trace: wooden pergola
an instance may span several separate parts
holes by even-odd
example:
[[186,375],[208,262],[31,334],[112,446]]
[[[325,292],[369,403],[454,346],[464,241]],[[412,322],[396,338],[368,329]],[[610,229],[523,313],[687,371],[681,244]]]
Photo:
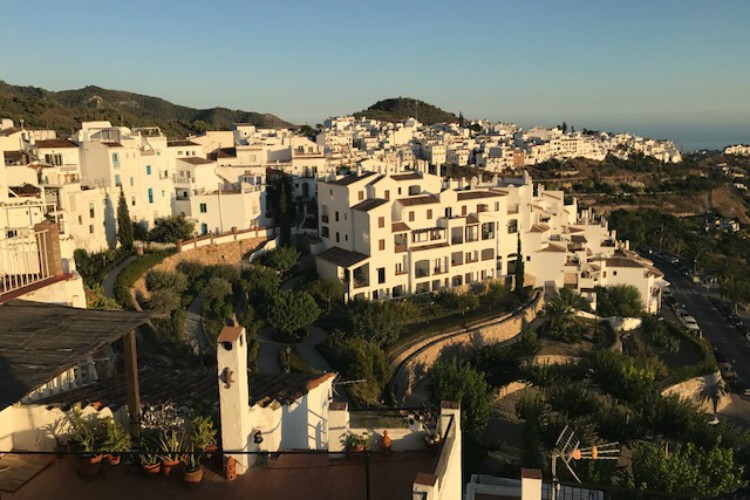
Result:
[[101,349],[122,339],[128,405],[131,433],[138,434],[140,410],[140,397],[137,362],[136,329],[149,321],[153,314],[142,312],[89,310],[52,304],[18,300],[13,300],[0,306],[0,411],[19,401],[36,389],[81,363]]

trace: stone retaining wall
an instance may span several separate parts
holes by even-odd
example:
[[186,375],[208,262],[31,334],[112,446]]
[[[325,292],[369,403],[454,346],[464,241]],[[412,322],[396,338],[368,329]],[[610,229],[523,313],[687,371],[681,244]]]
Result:
[[460,354],[468,349],[509,341],[518,336],[524,326],[532,321],[544,305],[544,294],[538,290],[532,299],[523,307],[511,313],[489,321],[482,322],[470,328],[460,328],[435,335],[414,344],[397,355],[390,364],[394,367],[393,388],[397,399],[402,399],[408,396],[417,384],[423,380],[428,370],[437,360]]
[[[702,400],[702,394],[705,386],[724,382],[720,372],[715,373],[693,378],[665,388],[662,392],[662,396],[677,395],[682,399],[686,399],[694,403],[700,407],[702,411],[709,413],[714,413],[713,401],[707,400]],[[723,410],[731,401],[730,395],[726,394],[717,401],[717,412]]]

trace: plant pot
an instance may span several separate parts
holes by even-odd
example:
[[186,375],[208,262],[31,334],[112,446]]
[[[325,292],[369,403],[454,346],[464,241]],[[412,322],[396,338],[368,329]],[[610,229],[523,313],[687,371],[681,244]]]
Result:
[[69,448],[67,444],[57,444],[54,449],[55,455],[55,457],[59,459],[63,459],[66,455],[69,450]]
[[362,453],[366,450],[366,446],[364,445],[356,445],[352,447],[351,450],[352,451],[356,453]]
[[217,457],[219,457],[218,450],[218,446],[214,444],[206,446],[203,450],[204,454],[201,458],[202,463],[205,465],[214,465],[221,466],[220,461],[221,460],[217,461]]
[[121,456],[119,455],[113,455],[111,454],[106,456],[106,460],[109,465],[114,466],[119,465],[121,461]]
[[148,475],[152,477],[153,477],[159,474],[161,467],[161,463],[158,462],[154,464],[141,464],[141,467],[144,472]]
[[200,466],[194,470],[190,470],[186,467],[184,471],[183,480],[186,486],[190,488],[194,488],[198,487],[201,483],[203,479],[204,475],[204,470],[202,466]]
[[77,458],[78,470],[79,476],[85,479],[91,479],[95,477],[100,473],[103,456],[101,455],[96,455],[94,456],[82,456]]
[[180,461],[178,460],[162,460],[161,465],[161,471],[162,475],[166,476],[170,476],[173,472],[174,468],[179,465]]

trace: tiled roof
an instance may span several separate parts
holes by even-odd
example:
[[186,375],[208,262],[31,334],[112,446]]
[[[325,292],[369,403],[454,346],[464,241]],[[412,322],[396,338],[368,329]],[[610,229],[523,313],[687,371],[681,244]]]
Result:
[[647,266],[642,263],[632,259],[621,257],[614,257],[606,259],[606,263],[608,267],[617,267],[640,268],[646,268]]
[[167,141],[167,145],[168,147],[191,146],[199,146],[199,144],[198,144],[186,139],[172,139]]
[[367,172],[359,176],[354,175],[350,174],[336,180],[328,181],[325,183],[336,185],[346,186],[368,178],[376,174],[372,172]]
[[178,159],[191,164],[194,165],[209,164],[214,162],[211,160],[195,156],[197,157],[192,157],[178,158]]
[[52,139],[48,140],[40,140],[35,143],[36,147],[40,149],[45,148],[78,148],[78,145],[68,140],[60,139]]
[[467,191],[463,192],[458,192],[458,199],[459,201],[475,199],[500,197],[507,196],[503,193],[486,191]]
[[549,226],[542,224],[534,224],[531,229],[530,232],[539,233],[545,232],[549,230]]
[[335,246],[315,256],[341,267],[347,268],[360,262],[368,258],[368,256],[360,253],[347,250]]
[[412,252],[435,249],[449,246],[448,243],[442,242],[444,243],[438,243],[421,246],[414,246],[411,248]]
[[[144,368],[139,371],[139,386],[142,403],[153,405],[170,402],[190,407],[199,404],[218,404],[218,380],[212,370],[179,370],[159,368]],[[284,405],[294,402],[325,381],[336,376],[336,373],[310,374],[283,373],[277,374],[249,373],[249,388],[248,401],[251,406],[258,405],[265,407],[275,402]],[[103,381],[42,399],[34,402],[40,404],[57,404],[65,406],[80,404],[84,405],[99,402],[106,407],[116,408],[128,404],[124,376],[115,376]]]
[[0,130],[0,137],[6,137],[19,132],[21,131],[21,129],[16,127],[12,127],[14,128],[3,129],[5,130]]
[[548,246],[540,251],[541,252],[562,253],[566,253],[566,249],[552,244],[548,244]]
[[427,195],[425,196],[420,196],[411,198],[407,198],[399,199],[398,202],[405,206],[411,206],[438,203],[438,198],[433,195]]
[[102,142],[101,144],[111,148],[118,147],[123,147],[122,144],[115,142]]
[[368,199],[352,207],[352,210],[354,210],[366,212],[383,205],[389,200],[374,198],[372,199]]
[[407,173],[405,174],[400,174],[392,175],[391,178],[398,181],[411,180],[419,180],[423,177],[416,173]]
[[392,232],[402,232],[409,231],[410,227],[406,224],[403,222],[394,222],[392,225]]

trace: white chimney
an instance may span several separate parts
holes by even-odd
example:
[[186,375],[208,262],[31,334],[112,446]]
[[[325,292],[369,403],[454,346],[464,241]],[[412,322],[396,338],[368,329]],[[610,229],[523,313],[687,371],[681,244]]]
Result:
[[251,433],[252,428],[250,418],[247,359],[246,333],[244,328],[225,326],[217,339],[217,354],[219,385],[219,393],[222,446],[226,456],[234,458],[237,462],[237,474],[245,474],[251,462],[249,454],[232,454],[231,451],[250,451]]
[[521,473],[522,476],[521,481],[521,485],[522,491],[521,500],[542,500],[542,472],[538,469],[530,469],[522,468]]

